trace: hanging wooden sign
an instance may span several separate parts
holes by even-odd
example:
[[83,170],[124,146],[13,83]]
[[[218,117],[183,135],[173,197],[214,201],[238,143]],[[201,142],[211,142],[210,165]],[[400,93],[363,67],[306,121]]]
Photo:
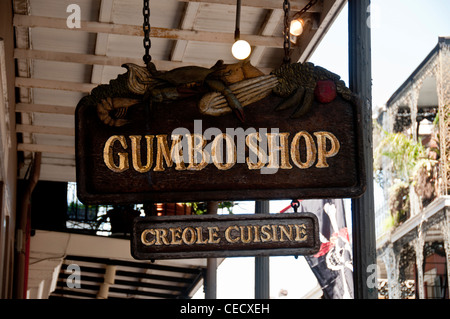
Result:
[[146,260],[157,259],[195,258],[208,258],[246,256],[295,255],[307,255],[316,253],[320,247],[317,217],[313,214],[307,213],[293,214],[269,214],[247,215],[213,215],[148,217],[135,219],[131,244],[131,253],[134,258]]
[[363,163],[360,108],[357,99],[335,74],[309,63],[296,63],[283,66],[266,76],[247,61],[224,65],[220,60],[213,68],[185,67],[166,72],[161,72],[132,64],[124,65],[128,71],[106,85],[100,85],[78,103],[76,114],[76,153],[78,196],[84,204],[110,204],[156,202],[168,202],[310,198],[336,198],[361,196],[365,189],[365,175]]

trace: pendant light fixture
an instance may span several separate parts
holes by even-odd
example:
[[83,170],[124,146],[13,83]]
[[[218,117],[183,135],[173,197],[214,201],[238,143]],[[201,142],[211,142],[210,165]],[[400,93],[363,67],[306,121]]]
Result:
[[300,18],[298,18],[293,20],[292,20],[290,24],[290,34],[294,36],[300,36],[303,32],[304,20]]
[[300,36],[303,32],[305,24],[305,20],[303,18],[302,20],[302,15],[318,2],[316,1],[318,0],[311,0],[303,9],[295,14],[292,19],[290,25],[290,34],[294,36]]
[[236,16],[235,37],[235,41],[233,45],[231,50],[234,57],[239,60],[243,60],[247,58],[250,54],[251,52],[251,48],[250,44],[246,41],[240,39],[240,22],[241,4],[241,0],[237,0]]

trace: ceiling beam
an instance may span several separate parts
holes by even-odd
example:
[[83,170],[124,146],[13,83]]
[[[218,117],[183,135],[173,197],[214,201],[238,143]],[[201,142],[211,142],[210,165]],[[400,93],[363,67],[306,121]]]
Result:
[[75,136],[75,129],[73,128],[62,127],[44,126],[33,125],[23,124],[16,124],[16,132],[23,133],[49,134],[52,135],[74,136]]
[[[184,30],[192,30],[200,7],[200,3],[188,2],[186,5],[185,11],[181,23],[180,28]],[[183,40],[176,40],[171,53],[171,61],[182,61],[188,42],[189,41]]]
[[[242,0],[242,6],[252,7],[264,9],[282,9],[282,1],[264,0]],[[183,2],[206,3],[211,4],[220,4],[231,5],[236,6],[236,0],[177,0]],[[310,0],[291,0],[290,5],[291,11],[300,11]],[[321,12],[321,7],[320,2],[312,8],[309,12]]]
[[[15,48],[28,49],[31,47],[31,31],[26,27],[15,27]],[[32,77],[32,61],[25,59],[16,59],[17,69],[16,76],[23,77]],[[30,5],[29,1],[20,0],[13,1],[14,7],[14,15],[19,14],[27,15],[30,11]],[[30,103],[33,98],[32,90],[29,88],[19,88],[18,91],[19,96],[17,99],[18,102]],[[30,124],[33,122],[33,118],[31,114],[21,114],[19,121],[23,124]],[[32,143],[33,137],[29,134],[22,134],[21,139],[23,143]],[[32,156],[31,154],[26,154],[25,157]]]
[[38,88],[60,90],[71,91],[75,92],[90,93],[92,89],[96,87],[96,84],[88,83],[71,82],[65,81],[54,80],[50,80],[31,78],[25,78],[19,77],[15,79],[16,87],[31,88]]
[[[32,27],[53,28],[76,32],[81,31],[95,33],[101,33],[121,35],[135,36],[144,37],[143,33],[142,26],[105,23],[89,21],[81,21],[81,28],[68,29],[66,23],[66,19],[24,15],[14,15],[14,26],[19,27]],[[152,27],[150,37],[158,38],[162,38],[174,40],[181,40],[207,42],[218,43],[234,43],[234,33],[198,31]],[[276,47],[281,48],[283,44],[283,37],[272,37],[256,35],[241,34],[241,39],[245,40],[256,46]]]
[[16,104],[16,112],[25,113],[46,113],[51,114],[70,115],[74,115],[75,113],[75,107],[62,106],[52,105],[37,104],[23,103],[20,103]]
[[[101,0],[99,14],[99,22],[110,23],[111,21],[114,0]],[[95,55],[103,56],[107,55],[108,48],[109,34],[98,33],[96,38],[95,51]],[[101,83],[102,81],[104,66],[102,65],[93,65],[91,76],[91,83]]]
[[36,152],[47,153],[65,154],[68,155],[75,155],[75,147],[67,146],[53,145],[35,144],[23,143],[19,143],[17,146],[17,150],[20,151]]
[[[269,11],[263,24],[260,30],[260,35],[265,36],[272,36],[277,27],[284,15],[284,11],[280,9],[275,9]],[[252,53],[250,58],[253,65],[258,65],[262,57],[265,50],[265,46],[257,46],[252,49]]]
[[[31,59],[51,61],[66,62],[78,63],[92,65],[115,66],[121,66],[126,63],[132,63],[143,66],[143,62],[141,58],[136,58],[112,56],[103,56],[87,54],[73,53],[38,50],[14,49],[14,57],[17,59]],[[163,71],[185,66],[193,65],[193,63],[176,61],[152,60],[158,70]],[[196,63],[196,66],[200,66],[209,68],[213,66],[212,64],[200,63]],[[262,68],[261,71],[265,72]]]
[[125,57],[110,56],[106,56],[87,54],[60,52],[40,50],[14,49],[14,57],[17,59],[33,59],[51,61],[68,62],[86,64],[90,65],[113,66],[120,66],[125,63],[143,64],[141,59]]

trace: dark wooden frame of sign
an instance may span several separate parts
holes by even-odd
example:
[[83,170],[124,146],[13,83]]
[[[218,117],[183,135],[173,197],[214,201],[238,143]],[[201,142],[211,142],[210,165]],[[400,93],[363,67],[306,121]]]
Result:
[[[290,214],[226,215],[205,215],[183,216],[167,216],[139,217],[134,220],[131,241],[131,253],[134,258],[140,260],[192,258],[209,258],[232,257],[259,256],[288,256],[309,255],[317,253],[320,249],[319,226],[317,216],[311,213],[288,213]],[[146,246],[141,243],[141,235],[143,230],[149,227],[153,228],[164,227],[186,227],[190,226],[201,227],[216,226],[223,232],[226,226],[235,225],[239,226],[254,225],[263,225],[266,223],[271,223],[275,225],[283,225],[295,223],[306,223],[305,231],[308,237],[304,242],[273,242],[265,244],[259,243],[253,243],[247,244],[241,243],[227,244],[222,236],[221,243],[214,245],[176,245],[172,247],[164,245],[154,246]]]
[[[78,197],[84,204],[112,204],[160,202],[291,199],[334,198],[353,198],[361,196],[365,191],[366,183],[363,152],[361,110],[360,102],[355,95],[349,102],[338,95],[332,103],[322,104],[315,100],[310,111],[299,119],[290,118],[293,109],[274,112],[274,107],[284,100],[272,94],[267,97],[244,108],[247,122],[242,123],[231,113],[217,117],[200,114],[197,105],[198,100],[194,97],[166,104],[154,104],[150,107],[143,103],[130,107],[127,115],[131,124],[120,127],[110,127],[100,121],[96,112],[96,106],[87,98],[81,100],[76,109],[76,156]],[[268,133],[274,126],[281,132],[289,132],[291,141],[296,132],[306,131],[311,134],[316,131],[331,131],[341,143],[341,149],[335,157],[329,159],[330,168],[320,169],[313,167],[301,170],[293,165],[294,169],[286,170],[280,169],[276,174],[264,175],[258,170],[249,171],[246,164],[239,164],[227,171],[219,171],[212,163],[200,171],[176,171],[173,166],[162,172],[132,173],[132,169],[122,173],[114,173],[108,170],[103,161],[103,145],[111,135],[128,135],[170,134],[176,128],[184,127],[194,134],[194,120],[202,120],[203,132],[209,127],[219,128],[222,132],[226,132],[226,128],[267,128]],[[156,180],[158,186],[148,186]]]

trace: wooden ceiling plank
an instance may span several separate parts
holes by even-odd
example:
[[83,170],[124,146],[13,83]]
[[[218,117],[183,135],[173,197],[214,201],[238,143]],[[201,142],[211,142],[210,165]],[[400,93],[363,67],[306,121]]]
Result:
[[16,112],[25,113],[46,113],[50,114],[69,115],[74,115],[75,113],[75,107],[53,105],[35,104],[27,103],[20,103],[16,104]]
[[[264,0],[242,0],[242,6],[252,7],[264,9],[282,9],[282,1]],[[186,2],[216,4],[220,4],[231,5],[236,6],[236,0],[179,0],[177,1]],[[290,5],[291,11],[300,11],[310,0],[291,0]],[[313,7],[310,12],[321,12],[321,6],[319,2],[318,4]]]
[[[188,2],[181,22],[180,28],[184,30],[192,30],[194,26],[197,14],[198,14],[200,3]],[[182,61],[188,42],[189,41],[183,40],[176,40],[171,53],[171,61]]]
[[[101,56],[86,54],[61,52],[37,50],[15,49],[14,56],[17,59],[31,59],[51,61],[66,62],[78,63],[92,65],[115,66],[121,66],[126,63],[134,63],[139,65],[143,65],[142,59],[138,58],[121,57],[111,56]],[[152,60],[158,70],[163,71],[185,66],[194,65],[190,62],[168,61],[158,60]],[[200,63],[195,65],[209,68],[213,64]],[[261,71],[267,73],[271,71],[271,69],[261,68]]]
[[16,146],[18,151],[32,152],[51,153],[62,154],[71,155],[75,155],[75,147],[65,146],[55,145],[33,144],[24,143],[20,143]]
[[96,84],[86,83],[81,83],[64,81],[54,80],[48,80],[32,78],[27,78],[17,77],[15,83],[17,87],[22,88],[20,87],[27,88],[38,88],[60,90],[71,91],[76,92],[89,93],[92,89],[96,87]]
[[[106,23],[110,23],[111,21],[113,8],[114,4],[114,0],[101,0],[100,6],[99,17],[99,22]],[[95,47],[95,55],[103,56],[107,55],[108,48],[109,34],[102,33],[98,33],[97,35]],[[91,77],[91,82],[98,84],[102,82],[103,73],[104,67],[103,65],[93,65]]]
[[[15,48],[28,49],[30,48],[31,40],[31,33],[28,27],[15,27]],[[16,61],[17,67],[16,76],[25,77],[32,77],[33,62],[28,59],[17,59]],[[19,14],[28,14],[30,11],[30,5],[29,1],[19,0],[20,1],[15,0],[17,1],[13,1],[14,11],[14,15]],[[18,90],[19,94],[18,101],[21,102],[32,102],[33,96],[30,88],[19,88]],[[15,120],[25,124],[31,124],[33,120],[32,114],[21,114],[20,119],[18,118]],[[32,136],[28,134],[22,134],[22,141],[26,143],[27,142],[33,142]]]
[[16,131],[20,133],[28,133],[45,134],[56,135],[71,136],[75,136],[75,132],[74,128],[59,127],[47,126],[29,125],[27,124],[16,124]]
[[[273,9],[275,10],[270,10],[262,26],[260,31],[260,35],[267,36],[272,36],[278,25],[280,21],[284,16],[284,11],[280,9]],[[255,66],[259,64],[264,53],[265,47],[261,46],[257,46],[252,49],[252,53],[250,58],[251,62]]]
[[[24,15],[14,15],[14,26],[30,27],[31,28],[36,27],[62,29],[75,32],[80,31],[95,33],[102,33],[143,37],[143,31],[141,26],[105,23],[89,21],[81,21],[81,28],[68,29],[66,23],[66,19],[43,17]],[[230,33],[186,30],[152,27],[150,36],[156,38],[162,38],[174,40],[181,40],[207,42],[220,43],[234,43],[234,34]],[[256,46],[277,47],[283,47],[283,37],[274,37],[255,35],[241,34],[241,38],[251,43]]]
[[73,53],[63,52],[49,51],[37,50],[15,49],[14,54],[15,59],[31,59],[51,61],[65,62],[69,62],[85,64],[91,65],[112,66],[120,66],[125,63],[131,63],[142,64],[142,60],[140,59],[125,57],[113,57],[87,54]]

